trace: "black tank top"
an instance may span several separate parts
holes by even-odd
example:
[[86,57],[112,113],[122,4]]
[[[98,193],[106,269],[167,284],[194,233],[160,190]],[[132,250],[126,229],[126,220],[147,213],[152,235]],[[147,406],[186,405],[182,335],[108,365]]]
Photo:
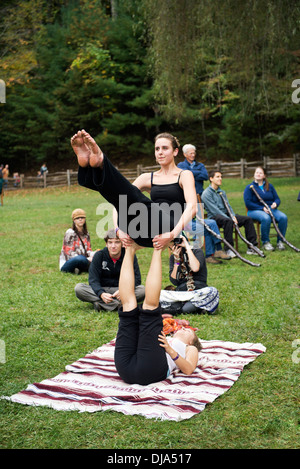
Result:
[[176,202],[180,204],[183,211],[184,209],[185,199],[183,189],[179,186],[179,181],[182,170],[179,174],[177,182],[169,184],[153,184],[153,173],[151,173],[151,187],[150,196],[152,201],[159,204],[166,203],[170,205]]

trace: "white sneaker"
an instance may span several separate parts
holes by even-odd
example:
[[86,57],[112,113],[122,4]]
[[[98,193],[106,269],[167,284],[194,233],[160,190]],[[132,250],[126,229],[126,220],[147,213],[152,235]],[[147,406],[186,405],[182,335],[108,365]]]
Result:
[[285,248],[283,241],[282,243],[282,241],[278,241],[277,245],[277,249],[281,251],[286,249]]
[[250,247],[246,252],[247,255],[258,255],[258,253],[252,249]]
[[231,258],[235,258],[236,256],[236,254],[230,249],[226,251],[227,256],[229,256]]
[[265,249],[267,251],[273,251],[274,249],[274,248],[271,244],[270,242],[266,242],[265,244],[264,242],[263,249]]

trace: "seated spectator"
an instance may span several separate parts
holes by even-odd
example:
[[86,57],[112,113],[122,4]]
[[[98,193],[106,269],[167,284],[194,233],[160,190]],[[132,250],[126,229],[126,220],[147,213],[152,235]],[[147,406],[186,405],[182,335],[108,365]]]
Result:
[[[196,193],[201,197],[203,190],[203,185],[204,181],[208,180],[208,174],[204,164],[196,161],[196,147],[191,144],[185,144],[182,149],[185,160],[177,164],[178,168],[190,170],[194,176]],[[231,258],[226,255],[222,249],[221,244],[218,238],[214,236],[204,227],[205,248],[206,256],[206,263],[217,264],[222,263],[222,259],[228,260]],[[203,234],[203,227],[197,220],[193,220],[189,225],[195,233]],[[211,230],[220,235],[218,227],[215,221],[211,219],[206,219],[205,222]],[[200,246],[196,236],[194,246],[199,248]]]
[[[116,235],[114,229],[108,231],[104,239],[106,243],[106,247],[96,252],[93,258],[89,271],[89,285],[82,283],[75,285],[75,294],[79,300],[92,303],[96,311],[103,309],[108,311],[117,310],[121,304],[119,290],[119,280],[121,268],[125,253],[125,251],[120,240]],[[135,293],[137,302],[141,302],[144,298],[145,294],[145,288],[141,283],[141,275],[136,255],[134,259]]]
[[182,169],[187,169],[193,172],[195,181],[195,185],[196,193],[201,196],[203,189],[203,182],[208,180],[208,174],[204,164],[196,161],[196,146],[189,144],[187,144],[182,147],[182,151],[185,158],[183,162],[178,163],[178,167]]
[[73,273],[78,274],[82,272],[88,272],[94,253],[91,248],[90,236],[87,229],[86,218],[86,214],[84,210],[80,209],[75,209],[72,213],[72,217],[73,223],[72,227],[67,230],[64,237],[62,249],[60,254],[59,263],[60,270],[63,272]]
[[[271,223],[272,221],[266,207],[260,202],[255,194],[249,186],[253,185],[257,192],[270,208],[278,225],[278,228],[284,237],[286,233],[288,220],[286,215],[277,209],[280,204],[280,199],[273,185],[267,180],[265,172],[263,168],[257,167],[254,174],[254,181],[245,188],[244,193],[244,198],[245,204],[248,210],[247,215],[253,219],[260,222],[261,226],[261,236],[263,247],[267,251],[273,251],[274,248],[270,242],[269,236]],[[279,235],[277,237],[277,249],[280,250],[286,249]]]
[[[202,195],[202,199],[209,219],[213,219],[217,222],[218,226],[224,229],[224,239],[233,247],[233,233],[234,223],[220,195],[221,192],[227,202],[230,210],[234,217],[235,223],[237,223],[239,227],[244,225],[246,238],[249,242],[255,246],[257,246],[257,237],[253,221],[250,217],[241,215],[235,214],[231,206],[228,201],[225,191],[221,189],[222,179],[222,175],[220,171],[214,170],[209,173],[209,178],[211,183],[209,187],[205,189]],[[225,252],[231,257],[236,257],[236,255],[230,248]],[[247,250],[247,254],[257,254],[253,249],[249,248]]]
[[160,300],[164,313],[178,314],[181,313],[201,313],[205,312],[211,314],[215,312],[218,307],[219,301],[219,294],[216,288],[207,286],[207,272],[205,258],[201,249],[192,249],[185,237],[181,236],[182,244],[174,244],[169,261],[169,271],[170,279],[175,288],[174,290],[168,289],[161,291]]

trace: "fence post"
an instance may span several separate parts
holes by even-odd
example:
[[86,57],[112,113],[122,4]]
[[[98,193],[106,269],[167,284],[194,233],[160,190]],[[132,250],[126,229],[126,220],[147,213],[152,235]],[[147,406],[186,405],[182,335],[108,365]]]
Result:
[[47,186],[46,177],[46,172],[47,174],[46,170],[43,174],[43,178],[44,188],[48,187]]
[[141,175],[142,173],[142,166],[143,165],[139,164],[137,166],[137,177]]
[[267,173],[268,173],[269,159],[269,157],[268,156],[264,156],[263,159],[263,166],[266,172]]
[[67,185],[70,186],[71,184],[70,171],[68,168],[67,173]]
[[20,174],[20,188],[22,189],[24,185],[24,174]]
[[293,154],[293,172],[295,177],[297,177],[297,162],[298,154]]
[[241,179],[244,179],[245,177],[245,168],[246,160],[243,158],[241,158],[240,161],[241,166],[240,171],[240,175]]

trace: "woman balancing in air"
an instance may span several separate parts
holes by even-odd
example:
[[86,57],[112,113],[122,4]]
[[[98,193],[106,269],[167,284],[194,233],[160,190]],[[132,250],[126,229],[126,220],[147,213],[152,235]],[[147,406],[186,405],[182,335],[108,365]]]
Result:
[[103,153],[95,141],[85,130],[77,132],[71,139],[71,144],[79,162],[78,180],[79,184],[86,187],[97,191],[110,203],[114,206],[118,215],[118,235],[126,248],[133,240],[139,245],[145,247],[153,247],[157,249],[165,248],[174,239],[178,237],[183,229],[192,219],[195,215],[197,210],[197,200],[193,175],[191,171],[182,171],[174,164],[174,158],[178,153],[178,147],[162,134],[156,138],[155,147],[155,156],[161,166],[160,183],[172,180],[175,190],[179,184],[181,193],[174,201],[173,194],[170,194],[174,203],[170,204],[163,198],[154,202],[142,193],[148,183],[139,179],[139,187],[132,184],[118,171]]
[[201,345],[197,336],[191,328],[183,328],[176,332],[168,342],[163,332],[163,324],[159,302],[162,280],[162,265],[161,254],[162,250],[154,249],[152,258],[145,285],[145,298],[142,306],[137,304],[136,297],[134,293],[134,271],[133,264],[135,252],[139,248],[134,242],[127,248],[121,268],[119,284],[119,290],[122,306],[119,310],[119,327],[116,340],[115,353],[115,365],[120,376],[126,383],[145,385],[164,380],[174,369],[179,368],[184,374],[189,375],[196,369],[198,361],[198,351],[201,350]]

